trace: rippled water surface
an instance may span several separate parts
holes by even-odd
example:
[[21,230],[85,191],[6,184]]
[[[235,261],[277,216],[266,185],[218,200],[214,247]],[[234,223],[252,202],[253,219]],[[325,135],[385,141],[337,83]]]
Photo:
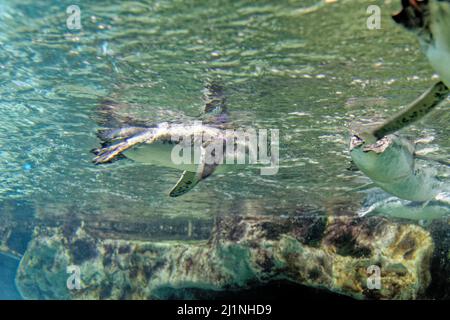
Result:
[[[41,216],[74,214],[113,216],[131,219],[188,216],[210,218],[222,213],[283,214],[315,209],[330,213],[355,210],[363,202],[364,194],[348,191],[368,181],[361,173],[349,171],[348,128],[355,122],[389,117],[433,83],[433,72],[421,53],[415,39],[391,22],[389,15],[398,8],[398,3],[388,4],[378,1],[383,9],[382,30],[368,30],[366,25],[368,1],[339,1],[332,3],[309,1],[147,1],[136,2],[108,1],[84,1],[80,4],[82,30],[69,30],[66,26],[66,8],[72,1],[24,1],[14,4],[9,1],[0,1],[0,202],[7,203],[26,201]],[[206,79],[211,76],[222,79],[233,124],[237,128],[280,129],[280,172],[274,176],[263,176],[251,168],[238,172],[212,176],[183,197],[172,199],[167,194],[182,172],[162,167],[146,166],[126,159],[106,166],[93,166],[90,150],[100,145],[95,133],[102,125],[99,110],[106,99],[124,105],[124,114],[150,123],[199,116],[202,106],[202,89]],[[423,122],[403,132],[414,137],[435,137],[426,148],[434,148],[436,157],[445,158],[450,152],[449,113],[442,106]]]

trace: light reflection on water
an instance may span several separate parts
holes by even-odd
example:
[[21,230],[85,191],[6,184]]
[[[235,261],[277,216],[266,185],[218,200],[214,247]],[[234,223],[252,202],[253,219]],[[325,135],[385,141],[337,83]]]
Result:
[[[271,214],[290,214],[301,208],[315,208],[330,213],[346,208],[350,211],[362,203],[363,195],[347,191],[368,181],[360,173],[348,171],[349,159],[347,150],[348,126],[354,121],[389,116],[414,98],[432,83],[432,72],[413,38],[390,22],[388,14],[395,10],[394,5],[386,5],[383,30],[366,30],[365,9],[369,1],[340,1],[335,4],[314,6],[314,1],[257,2],[245,1],[148,1],[137,3],[86,1],[81,5],[83,30],[70,32],[65,26],[65,9],[72,1],[55,1],[50,5],[24,1],[16,5],[0,0],[1,27],[0,40],[0,99],[2,113],[0,131],[0,199],[25,199],[40,208],[39,214],[74,212],[81,214],[106,214],[110,217],[198,216],[209,217],[224,213]],[[168,121],[185,116],[196,117],[202,108],[201,91],[206,78],[211,75],[223,78],[229,107],[235,127],[280,129],[280,170],[277,176],[259,176],[257,170],[214,176],[199,184],[192,192],[178,199],[169,199],[167,193],[182,173],[171,169],[142,165],[125,160],[106,166],[93,166],[91,149],[97,147],[98,109],[105,98],[127,105],[126,114],[149,122]],[[436,137],[432,143],[437,155],[449,155],[449,115],[442,107],[417,126],[404,131],[407,135]]]

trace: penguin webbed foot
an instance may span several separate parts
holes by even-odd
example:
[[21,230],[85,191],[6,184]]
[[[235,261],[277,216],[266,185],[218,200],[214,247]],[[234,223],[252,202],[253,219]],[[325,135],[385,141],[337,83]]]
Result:
[[109,163],[113,160],[119,158],[117,157],[121,155],[121,152],[127,149],[127,143],[125,142],[120,142],[122,143],[115,144],[107,147],[94,149],[91,151],[97,156],[93,159],[93,163],[98,165],[99,164]]

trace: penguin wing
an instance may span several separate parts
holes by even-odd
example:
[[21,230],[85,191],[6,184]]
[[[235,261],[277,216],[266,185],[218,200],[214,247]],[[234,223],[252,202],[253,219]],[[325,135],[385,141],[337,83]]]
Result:
[[182,195],[190,191],[200,181],[210,176],[214,172],[217,167],[222,161],[223,154],[214,153],[218,156],[215,156],[212,160],[211,156],[214,150],[209,149],[210,146],[214,147],[214,145],[210,143],[205,143],[201,148],[201,152],[197,172],[184,171],[181,177],[173,188],[168,195],[171,197],[177,197]]
[[389,134],[391,134],[421,119],[443,101],[444,101],[450,92],[449,88],[442,82],[438,82],[408,106],[403,111],[384,123],[373,131],[373,134],[378,140]]
[[182,175],[176,184],[172,189],[169,194],[170,197],[177,197],[182,195],[190,191],[200,180],[196,172],[188,171],[184,171]]

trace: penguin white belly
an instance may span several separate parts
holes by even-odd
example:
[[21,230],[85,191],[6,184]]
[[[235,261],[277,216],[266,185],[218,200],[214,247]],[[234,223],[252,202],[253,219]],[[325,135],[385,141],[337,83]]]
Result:
[[412,173],[410,176],[400,180],[401,181],[393,181],[388,184],[384,183],[380,183],[374,182],[377,184],[384,190],[402,199],[413,201],[426,202],[434,199],[441,190],[438,181],[434,179],[434,178],[423,173],[416,175]]
[[[172,168],[185,171],[197,172],[199,162],[200,162],[200,147],[187,147],[174,149],[177,145],[166,143],[156,142],[149,144],[142,144],[124,152],[124,155],[128,158],[139,163],[148,164]],[[230,171],[232,166],[226,164],[222,164],[215,169],[216,173],[221,173]],[[191,155],[185,157],[182,155]]]
[[[175,169],[196,172],[200,158],[193,159],[196,153],[198,156],[200,152],[192,152],[191,161],[180,161],[182,157],[183,153],[177,155],[173,155],[174,145],[173,144],[156,142],[151,144],[143,144],[124,152],[124,155],[131,160],[145,164],[149,164],[173,168]],[[191,153],[191,148],[187,148],[182,151]]]

